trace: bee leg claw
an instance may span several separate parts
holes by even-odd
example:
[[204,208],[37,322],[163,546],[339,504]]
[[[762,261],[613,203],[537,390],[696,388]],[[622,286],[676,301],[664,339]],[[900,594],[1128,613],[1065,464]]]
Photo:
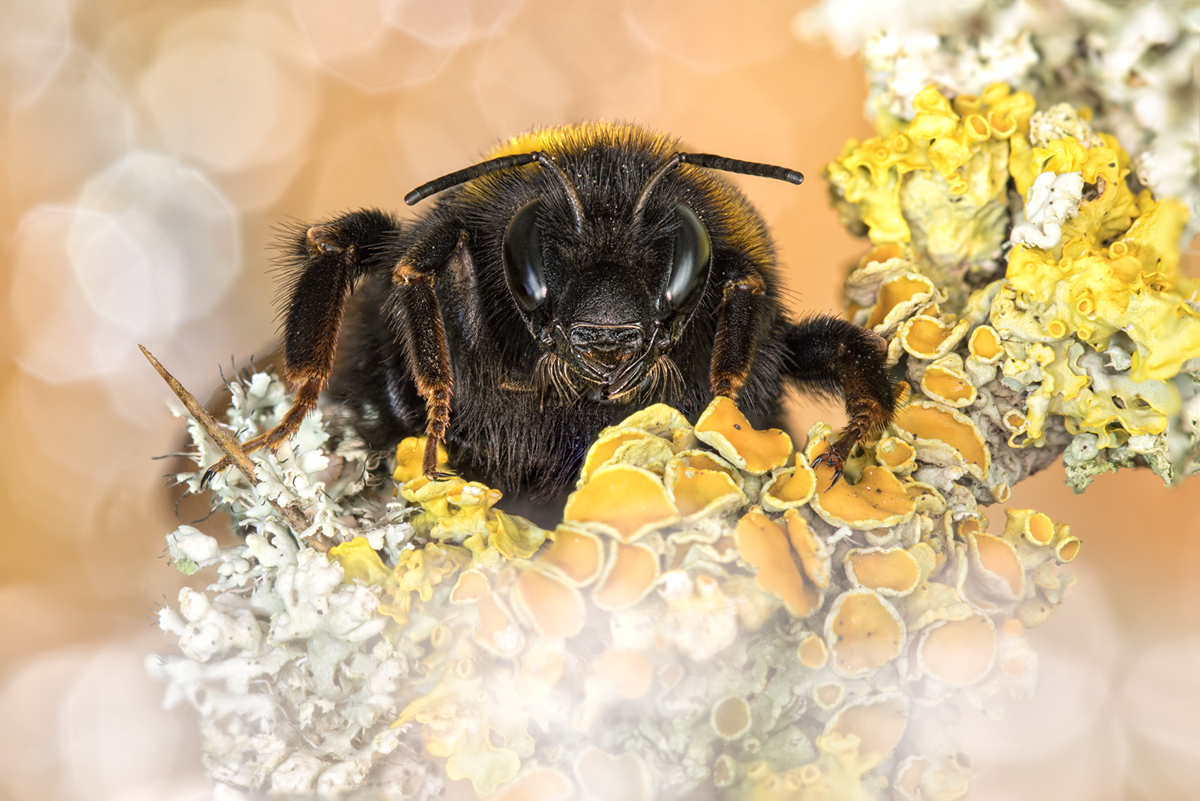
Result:
[[229,467],[232,461],[227,457],[225,457],[205,470],[200,482],[200,490],[208,489],[216,475]]
[[832,480],[827,488],[827,492],[833,488],[837,483],[841,477],[843,473],[843,471],[839,469],[836,469],[833,476]]
[[820,464],[824,464],[830,466],[834,471],[833,477],[827,489],[827,491],[835,486],[843,474],[845,463],[845,458],[835,446],[818,455],[813,461],[812,466],[815,467]]

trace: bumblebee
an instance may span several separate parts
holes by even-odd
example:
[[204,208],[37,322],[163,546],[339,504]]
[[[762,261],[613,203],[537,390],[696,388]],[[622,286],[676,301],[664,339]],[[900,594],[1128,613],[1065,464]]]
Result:
[[[329,385],[370,447],[384,449],[413,434],[427,434],[424,474],[438,479],[437,445],[444,442],[457,470],[510,494],[542,502],[563,497],[573,484],[591,440],[604,428],[653,403],[671,404],[694,420],[715,395],[728,396],[759,427],[777,423],[784,386],[843,397],[850,421],[835,444],[819,458],[840,473],[851,448],[890,421],[896,405],[882,338],[835,316],[817,315],[792,323],[780,304],[773,244],[762,217],[722,171],[801,183],[803,175],[784,168],[688,151],[671,137],[629,124],[591,123],[540,130],[512,138],[477,164],[420,186],[404,198],[409,206],[436,195],[437,203],[410,223],[369,208],[292,232],[285,246],[286,285],[282,294],[284,376],[295,402],[277,426],[245,444],[246,451],[280,446],[316,407],[319,394]],[[229,465],[224,460],[210,468],[208,477]]]

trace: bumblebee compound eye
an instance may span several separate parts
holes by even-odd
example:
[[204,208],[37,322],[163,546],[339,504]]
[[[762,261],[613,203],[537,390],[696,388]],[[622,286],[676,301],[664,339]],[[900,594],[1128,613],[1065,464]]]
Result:
[[543,304],[547,295],[547,286],[545,281],[539,230],[537,224],[540,201],[534,200],[521,208],[513,218],[506,230],[503,251],[507,282],[510,292],[524,312],[532,312]]
[[695,213],[683,203],[675,205],[675,214],[680,224],[675,237],[671,271],[665,292],[665,298],[672,310],[677,311],[687,306],[706,278],[711,258],[711,245],[706,229]]

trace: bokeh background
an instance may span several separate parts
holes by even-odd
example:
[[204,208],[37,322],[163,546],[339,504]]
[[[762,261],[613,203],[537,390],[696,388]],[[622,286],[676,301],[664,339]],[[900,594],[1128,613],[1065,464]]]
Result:
[[[598,118],[633,120],[675,133],[700,150],[798,168],[810,179],[802,188],[754,178],[734,178],[759,205],[777,235],[786,283],[798,312],[838,309],[843,269],[866,249],[838,226],[819,173],[847,138],[872,135],[862,113],[865,92],[860,63],[808,37],[795,20],[806,0],[569,2],[565,0],[5,0],[0,5],[0,688],[0,799],[176,800],[214,797],[203,776],[195,720],[186,709],[161,710],[162,689],[144,673],[145,656],[171,647],[152,619],[156,605],[173,600],[185,581],[164,559],[164,533],[205,516],[205,504],[178,500],[164,483],[185,430],[166,408],[170,393],[135,348],[143,342],[202,400],[221,387],[221,374],[269,356],[275,341],[271,248],[280,222],[314,220],[365,205],[401,210],[403,193],[424,181],[469,164],[497,140],[530,127]],[[1084,539],[1075,588],[1059,612],[1031,636],[1041,659],[1041,683],[1034,703],[1009,702],[1005,719],[992,722],[966,706],[949,730],[976,764],[973,799],[1194,799],[1200,771],[1200,480],[1169,490],[1148,472],[1102,477],[1081,497],[1069,493],[1058,466],[1013,489],[1010,507],[1041,509]],[[842,420],[837,408],[803,400],[793,406],[790,428],[799,435],[816,419]],[[1184,269],[1200,275],[1194,243]],[[214,533],[226,525],[216,516],[199,525]]]

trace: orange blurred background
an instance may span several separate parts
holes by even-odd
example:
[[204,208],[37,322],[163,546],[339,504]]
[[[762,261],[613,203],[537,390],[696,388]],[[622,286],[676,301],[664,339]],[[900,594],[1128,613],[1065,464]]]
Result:
[[[0,13],[1,170],[0,258],[0,535],[0,799],[199,799],[213,797],[203,776],[195,718],[185,709],[161,711],[162,688],[144,673],[145,656],[172,647],[152,618],[156,604],[172,603],[186,580],[165,561],[164,534],[205,514],[202,503],[175,504],[163,480],[172,463],[152,459],[181,449],[185,426],[167,411],[170,393],[136,350],[142,342],[201,399],[221,386],[221,374],[270,354],[275,336],[270,252],[279,222],[318,220],[361,205],[400,210],[405,191],[472,162],[494,142],[527,128],[597,118],[631,120],[676,133],[697,150],[798,168],[809,177],[804,187],[734,176],[773,226],[796,312],[838,309],[844,268],[866,249],[838,226],[819,173],[849,137],[870,137],[861,64],[796,34],[797,2],[572,2],[537,0],[155,2],[151,0],[12,0]],[[1010,507],[1042,510],[1084,540],[1071,597],[1031,639],[1041,658],[1041,687],[1034,703],[1009,702],[1005,720],[991,722],[966,706],[950,732],[977,765],[972,799],[1189,798],[1200,778],[1200,483],[1167,490],[1149,471],[1101,477],[1083,497],[1069,492],[1058,465],[1013,489]],[[792,409],[791,430],[800,435],[818,418],[837,424],[841,410],[802,399]],[[1194,243],[1186,270],[1200,273]]]

